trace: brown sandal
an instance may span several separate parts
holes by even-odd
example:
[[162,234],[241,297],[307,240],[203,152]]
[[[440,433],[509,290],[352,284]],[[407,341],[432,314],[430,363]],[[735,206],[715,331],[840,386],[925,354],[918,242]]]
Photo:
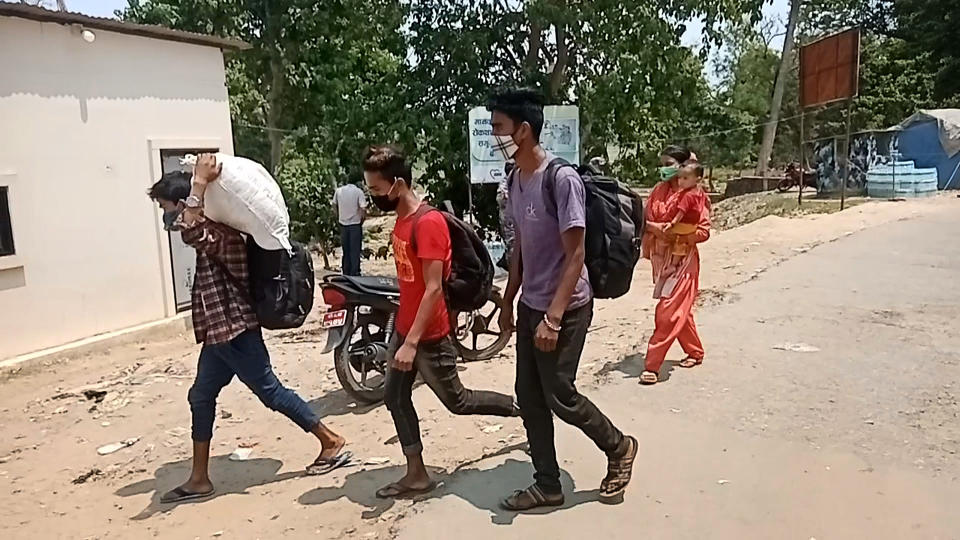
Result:
[[601,483],[599,496],[606,499],[613,498],[618,496],[624,493],[632,477],[632,468],[639,449],[638,441],[633,436],[625,436],[625,440],[628,444],[626,451],[620,456],[616,457],[612,456],[608,458],[608,473]]
[[645,370],[640,376],[640,384],[647,385],[652,385],[657,383],[659,379],[659,374],[656,372]]
[[693,368],[702,364],[703,358],[698,359],[688,356],[678,364],[679,367],[688,369]]
[[564,497],[562,493],[558,494],[550,494],[544,493],[540,487],[535,484],[524,490],[518,490],[500,502],[501,508],[510,511],[524,511],[542,507],[552,507],[564,505]]

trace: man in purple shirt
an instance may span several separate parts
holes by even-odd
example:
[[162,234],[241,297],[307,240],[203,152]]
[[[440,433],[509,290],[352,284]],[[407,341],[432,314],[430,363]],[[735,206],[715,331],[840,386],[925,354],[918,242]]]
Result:
[[[542,98],[533,90],[510,90],[492,96],[487,107],[491,112],[495,149],[516,162],[510,183],[507,209],[515,225],[515,239],[500,325],[503,330],[516,329],[517,364],[516,393],[528,439],[535,472],[535,483],[528,488],[514,493],[500,503],[505,509],[519,511],[545,506],[558,506],[564,503],[554,439],[553,414],[584,432],[608,456],[608,473],[601,483],[600,497],[613,498],[622,494],[630,480],[638,446],[636,438],[624,435],[590,400],[578,393],[575,384],[576,373],[593,312],[593,296],[584,262],[585,213],[585,189],[582,179],[572,167],[556,168],[551,189],[543,189],[545,173],[554,158],[538,142],[544,121]],[[523,290],[514,323],[513,303],[522,283]]]

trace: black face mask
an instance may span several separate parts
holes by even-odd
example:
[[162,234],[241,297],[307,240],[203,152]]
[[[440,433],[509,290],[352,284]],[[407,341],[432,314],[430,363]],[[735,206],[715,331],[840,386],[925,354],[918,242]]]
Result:
[[399,198],[395,199],[390,199],[390,194],[399,181],[395,181],[393,185],[387,193],[383,195],[371,195],[371,200],[381,211],[388,212],[395,211],[399,203]]
[[381,211],[388,212],[395,211],[399,203],[399,199],[390,199],[388,195],[381,195],[377,196],[371,196],[372,201]]

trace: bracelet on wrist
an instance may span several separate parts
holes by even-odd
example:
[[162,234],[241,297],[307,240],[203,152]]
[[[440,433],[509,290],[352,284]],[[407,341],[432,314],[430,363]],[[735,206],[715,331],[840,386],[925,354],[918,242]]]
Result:
[[546,314],[544,314],[543,321],[547,328],[554,332],[561,332],[561,326],[557,324],[551,322]]

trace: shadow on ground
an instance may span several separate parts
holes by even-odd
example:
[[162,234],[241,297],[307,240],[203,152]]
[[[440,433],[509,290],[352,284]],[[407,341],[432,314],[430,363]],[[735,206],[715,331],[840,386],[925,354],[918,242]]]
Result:
[[[607,362],[596,374],[597,378],[607,376],[614,372],[622,373],[626,378],[633,379],[638,379],[644,370],[645,362],[645,353],[635,353],[624,357],[616,361]],[[661,367],[659,374],[659,382],[662,383],[669,380],[674,369],[679,365],[679,361],[665,361]]]
[[[500,525],[511,525],[518,513],[501,509],[498,502],[515,490],[526,488],[532,480],[533,468],[529,462],[508,458],[505,462],[490,469],[479,469],[474,466],[483,459],[506,455],[524,448],[526,444],[516,444],[462,465],[450,473],[438,468],[430,467],[430,473],[440,484],[434,492],[413,498],[417,501],[436,499],[452,495],[460,498],[482,511],[490,514],[492,523]],[[348,475],[341,487],[317,488],[309,491],[300,496],[298,500],[303,505],[321,505],[344,497],[365,509],[362,514],[363,519],[376,519],[394,506],[395,500],[378,499],[375,495],[376,490],[402,477],[406,469],[400,466],[355,472]],[[559,507],[539,509],[527,513],[536,514],[545,514],[570,508],[582,504],[599,501],[599,490],[575,491],[575,484],[568,472],[561,470],[561,481],[567,494],[565,504]]]
[[331,416],[338,416],[346,414],[363,415],[383,404],[382,402],[371,404],[363,404],[358,402],[343,389],[339,388],[322,396],[309,400],[308,404],[313,411],[320,417]]
[[304,472],[300,471],[277,474],[283,464],[279,459],[259,458],[242,461],[229,461],[227,454],[210,458],[210,475],[216,488],[216,493],[209,498],[179,503],[164,504],[159,501],[163,494],[187,481],[191,470],[191,460],[187,459],[163,464],[156,470],[154,478],[137,482],[121,488],[114,493],[119,496],[126,497],[153,492],[149,504],[139,513],[131,518],[135,520],[147,519],[159,513],[167,513],[182,504],[192,504],[201,503],[227,494],[245,494],[249,488],[275,483],[302,476]]

